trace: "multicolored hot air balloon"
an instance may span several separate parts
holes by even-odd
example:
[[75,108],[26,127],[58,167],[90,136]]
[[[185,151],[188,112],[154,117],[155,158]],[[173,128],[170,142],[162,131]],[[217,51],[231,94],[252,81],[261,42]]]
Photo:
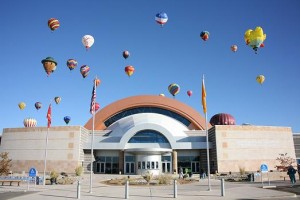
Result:
[[190,90],[189,91],[188,89],[187,94],[189,97],[192,95],[192,91]]
[[23,123],[25,127],[36,127],[37,123],[37,121],[33,118],[28,118],[24,119]]
[[262,85],[265,80],[265,79],[264,75],[258,75],[256,78],[256,80],[258,83]]
[[256,27],[256,29],[255,30],[249,29],[245,32],[244,37],[244,39],[247,45],[251,47],[255,52],[256,54],[258,49],[259,48],[264,46],[264,44],[263,43],[266,38],[266,34],[264,34],[263,29],[260,27]]
[[207,31],[203,31],[200,33],[200,37],[205,41],[207,41],[209,38],[210,33]]
[[[99,109],[100,108],[100,104],[96,102],[95,103],[92,107],[91,106],[90,113],[93,114],[93,110],[95,110],[96,113]],[[95,105],[95,109],[94,107]]]
[[133,66],[129,65],[130,66],[126,66],[125,69],[126,74],[130,77],[134,72],[135,70]]
[[86,49],[87,51],[94,43],[94,37],[90,35],[86,35],[82,37],[82,42]]
[[61,97],[55,97],[54,100],[56,104],[59,104],[61,100]]
[[72,70],[76,68],[78,63],[75,59],[68,59],[66,64],[69,69]]
[[18,105],[20,109],[21,110],[25,109],[26,105],[24,102],[20,102]]
[[35,108],[38,110],[42,107],[42,103],[40,102],[36,102],[35,104]]
[[237,45],[233,45],[229,48],[231,48],[231,51],[236,52],[238,48]]
[[48,27],[53,31],[57,29],[58,27],[59,29],[60,23],[56,18],[50,18],[48,21]]
[[88,76],[90,69],[91,68],[87,65],[83,65],[82,67],[81,65],[80,72],[81,73],[83,78],[86,78]]
[[71,118],[70,116],[65,116],[64,119],[65,123],[68,124],[70,122]]
[[96,77],[94,80],[96,87],[98,87],[99,86],[101,82],[99,78]]
[[46,58],[41,61],[41,62],[43,65],[44,69],[48,76],[56,70],[57,62],[51,57],[46,57]]
[[167,14],[163,12],[160,12],[156,14],[155,19],[157,23],[161,25],[162,28],[163,26],[163,25],[167,23],[168,19],[168,18]]
[[129,51],[125,50],[125,52],[124,50],[122,54],[125,59],[127,59],[130,55]]
[[174,98],[176,94],[177,95],[180,91],[180,86],[178,84],[174,83],[172,85],[171,83],[168,87],[168,91],[171,92],[169,93],[173,95]]

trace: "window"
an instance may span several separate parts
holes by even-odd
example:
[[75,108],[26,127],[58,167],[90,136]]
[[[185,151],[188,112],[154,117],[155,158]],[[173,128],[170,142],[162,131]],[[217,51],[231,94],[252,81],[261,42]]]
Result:
[[172,111],[160,108],[154,107],[137,107],[139,108],[134,108],[126,110],[123,111],[111,117],[104,122],[105,126],[107,127],[114,123],[115,122],[123,118],[134,114],[143,113],[155,113],[160,114],[171,117],[176,120],[182,123],[186,126],[188,127],[189,126],[191,122],[189,120],[182,116]]
[[151,169],[155,169],[155,162],[153,160],[151,163]]
[[150,169],[150,161],[147,161],[147,169]]
[[169,143],[166,137],[160,133],[154,130],[147,129],[138,132],[130,139],[128,143]]
[[142,164],[142,169],[145,169],[145,161],[143,161]]

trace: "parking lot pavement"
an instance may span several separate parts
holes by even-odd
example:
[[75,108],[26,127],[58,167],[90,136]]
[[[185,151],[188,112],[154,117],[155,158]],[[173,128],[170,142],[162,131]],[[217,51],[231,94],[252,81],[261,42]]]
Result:
[[[270,199],[274,200],[281,199],[296,199],[296,195],[295,191],[299,193],[299,187],[298,183],[294,188],[289,187],[289,181],[284,181],[272,182],[271,185],[276,185],[276,188],[272,189],[263,189],[261,183],[245,182],[225,182],[223,197],[221,194],[221,185],[219,180],[211,179],[211,191],[208,191],[208,181],[205,179],[193,183],[177,185],[176,199],[204,200],[212,200],[216,199],[227,200],[243,200],[266,199]],[[20,187],[14,186],[0,186],[0,200],[10,199],[17,200],[51,200],[56,199],[60,200],[65,199],[77,199],[77,184],[69,185],[39,185],[35,186],[31,185],[29,191],[27,191],[27,185],[23,183]],[[102,183],[103,180],[115,178],[120,176],[99,175],[95,175],[93,179],[93,184],[92,193],[89,192],[89,177],[85,176],[80,187],[80,199],[88,200],[105,199],[125,199],[125,185],[115,186],[107,185]],[[128,198],[132,200],[165,199],[174,198],[174,185],[155,186],[151,185],[145,186],[132,186],[130,185],[128,189]]]

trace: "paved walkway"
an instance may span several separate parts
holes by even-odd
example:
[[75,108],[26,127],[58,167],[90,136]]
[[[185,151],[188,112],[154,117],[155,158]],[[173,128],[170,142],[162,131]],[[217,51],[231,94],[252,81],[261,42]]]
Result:
[[[216,199],[225,200],[243,200],[266,199],[300,199],[300,197],[295,194],[292,189],[300,192],[300,187],[299,180],[295,187],[290,190],[284,191],[276,189],[263,189],[261,183],[241,182],[239,183],[225,182],[225,196],[221,196],[221,182],[218,180],[211,179],[211,191],[208,191],[208,179],[188,184],[177,185],[177,199],[204,200],[212,200]],[[35,199],[40,200],[51,200],[55,199],[59,200],[66,199],[77,199],[77,184],[69,185],[36,185],[38,186],[31,185],[28,192],[27,189],[27,184],[21,184],[21,187],[13,186],[0,186],[0,200],[8,199],[19,200],[31,200]],[[117,177],[116,176],[100,175],[93,175],[93,184],[92,193],[89,192],[89,176],[85,175],[84,179],[81,185],[80,199],[86,200],[107,199],[111,200],[116,199],[125,199],[125,186],[111,186],[100,183],[101,181]],[[130,186],[129,187],[128,199],[137,200],[174,199],[174,185],[162,186]],[[271,181],[271,186],[278,186],[278,188],[289,188],[289,181],[278,181],[273,183]]]

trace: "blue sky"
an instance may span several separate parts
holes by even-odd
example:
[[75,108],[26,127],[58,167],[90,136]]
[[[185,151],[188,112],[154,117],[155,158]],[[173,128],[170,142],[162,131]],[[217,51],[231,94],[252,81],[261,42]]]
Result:
[[[97,75],[102,81],[97,90],[97,101],[103,107],[128,96],[165,94],[167,98],[173,98],[168,91],[168,84],[175,83],[180,84],[181,90],[176,99],[194,108],[203,116],[201,104],[201,83],[203,73],[205,78],[207,96],[208,120],[215,114],[223,112],[233,114],[237,124],[248,123],[256,125],[292,127],[293,132],[300,132],[300,97],[299,93],[300,83],[300,50],[299,24],[300,14],[300,1],[295,0],[283,1],[256,0],[248,1],[233,0],[229,1],[175,0],[156,1],[134,0],[91,0],[87,1],[69,0],[64,1],[56,0],[47,1],[29,0],[1,0],[0,15],[2,19],[0,37],[2,39],[0,48],[2,75],[0,81],[1,95],[0,114],[1,112],[0,128],[23,127],[23,120],[28,117],[35,118],[39,126],[46,126],[47,122],[46,115],[48,106],[52,102],[52,126],[65,126],[64,116],[71,116],[70,125],[84,125],[91,116],[89,109],[93,80]],[[257,54],[243,42],[245,30],[252,29],[260,25],[267,35],[264,48],[260,48]],[[53,57],[58,63],[56,71],[48,77],[40,61],[49,56]],[[169,19],[167,23],[162,29],[154,20],[156,12],[167,12]],[[80,41],[85,34],[91,34],[95,39],[94,45],[87,52]],[[52,33],[46,22],[53,17],[60,21],[60,27]],[[72,72],[67,68],[66,61],[71,58],[78,60],[78,66]],[[79,71],[81,65],[90,65],[90,72],[87,78],[82,77]],[[135,66],[135,72],[130,78],[123,72],[126,65]],[[205,30],[210,32],[210,39],[205,42],[198,36]],[[255,81],[258,74],[265,74],[266,80],[262,86]],[[132,55],[125,60],[122,56],[123,50],[128,50]],[[18,108],[18,102],[24,102],[28,105],[23,111]],[[38,100],[44,105],[40,110],[36,110],[34,105]],[[61,104],[56,105],[53,100],[56,95],[62,98]],[[238,45],[238,51],[234,54],[229,47],[234,44]],[[193,90],[193,95],[189,98],[186,90]]]

